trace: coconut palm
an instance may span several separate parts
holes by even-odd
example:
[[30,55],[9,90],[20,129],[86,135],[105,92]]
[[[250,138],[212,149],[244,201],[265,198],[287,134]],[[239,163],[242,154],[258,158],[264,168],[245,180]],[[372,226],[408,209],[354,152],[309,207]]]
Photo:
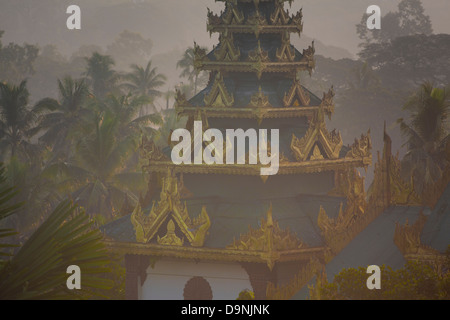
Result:
[[[121,85],[126,88],[135,94],[142,96],[147,96],[154,100],[154,98],[161,96],[162,92],[157,89],[164,85],[167,78],[166,76],[162,74],[157,72],[157,68],[152,68],[152,61],[150,60],[144,68],[135,64],[131,65],[132,72],[125,75],[124,78],[127,81]],[[150,104],[153,112],[156,112],[156,109],[153,103]]]
[[410,111],[411,116],[408,122],[403,119],[399,119],[398,122],[403,133],[407,138],[407,153],[402,162],[403,175],[410,177],[413,176],[415,184],[416,190],[421,192],[424,185],[434,182],[441,177],[442,171],[446,165],[445,149],[450,146],[447,125],[447,121],[450,109],[449,91],[442,88],[435,88],[430,82],[425,82],[416,93],[412,95],[404,106],[404,109]]
[[34,135],[38,131],[33,126],[35,122],[35,113],[28,109],[29,93],[26,87],[26,81],[22,81],[18,86],[7,84],[9,83],[0,83],[0,149],[4,155],[7,150],[10,152],[10,156],[14,158],[19,152],[21,156],[26,156],[27,150],[29,151],[32,146],[27,139]]
[[33,110],[40,115],[39,120],[40,127],[47,131],[38,139],[47,146],[51,146],[54,152],[62,150],[67,153],[71,146],[69,136],[73,133],[74,129],[78,128],[82,122],[86,120],[86,116],[90,114],[89,109],[85,107],[85,103],[89,95],[88,87],[84,79],[74,81],[71,77],[67,77],[62,80],[58,80],[59,96],[59,101],[51,98],[46,98],[39,101]]
[[162,119],[159,113],[148,114],[146,115],[141,115],[140,111],[144,105],[148,104],[151,100],[150,96],[144,95],[137,96],[130,94],[120,96],[112,94],[108,95],[104,102],[100,104],[100,110],[108,112],[116,117],[118,121],[117,127],[118,139],[124,138],[135,138],[139,141],[141,132],[151,136],[156,132],[152,126],[162,124]]
[[145,186],[144,174],[137,172],[129,172],[125,166],[131,155],[137,152],[137,142],[132,136],[122,137],[118,134],[120,118],[110,112],[106,111],[98,115],[93,125],[94,131],[81,139],[77,146],[75,156],[67,162],[60,162],[49,169],[60,177],[59,183],[61,187],[66,187],[65,192],[70,194],[75,201],[85,208],[87,213],[92,216],[100,215],[110,220],[118,214],[125,200],[134,205],[138,199],[136,192]]

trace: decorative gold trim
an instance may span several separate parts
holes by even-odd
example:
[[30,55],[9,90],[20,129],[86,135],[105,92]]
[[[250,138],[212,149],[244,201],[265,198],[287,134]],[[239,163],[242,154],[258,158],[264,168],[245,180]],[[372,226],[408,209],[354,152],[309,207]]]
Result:
[[231,107],[234,103],[234,98],[233,94],[229,94],[226,88],[222,75],[219,71],[216,76],[213,85],[209,94],[205,95],[204,102],[207,107]]
[[[119,242],[106,239],[105,244],[110,250],[120,254],[130,254],[160,257],[168,257],[193,260],[214,261],[241,262],[267,263],[267,259],[264,255],[264,252],[256,251],[245,251],[225,249],[218,249],[201,247],[179,246],[168,246],[150,243],[137,243]],[[277,262],[300,261],[304,261],[314,257],[321,258],[325,255],[326,248],[322,247],[317,247],[313,248],[308,248],[278,252],[279,256]]]
[[[155,236],[165,221],[171,217],[179,227],[181,231],[192,246],[198,247],[203,245],[208,230],[210,226],[210,221],[205,207],[203,207],[200,216],[191,221],[188,213],[186,204],[182,204],[180,199],[179,188],[179,182],[174,173],[168,168],[167,175],[163,180],[163,184],[159,201],[157,205],[153,204],[151,211],[149,215],[145,215],[142,210],[140,204],[137,205],[131,216],[131,221],[135,229],[137,242],[146,243],[150,242]],[[174,239],[172,235],[168,235],[172,238],[164,240],[165,245],[169,241]]]
[[[251,165],[247,164],[241,165],[218,164],[206,165],[187,164],[175,165],[169,161],[165,161],[157,162],[155,161],[145,168],[149,172],[165,173],[168,167],[176,173],[195,174],[212,174],[237,175],[260,176],[260,169],[265,166],[260,165]],[[321,160],[298,162],[280,162],[277,175],[316,173],[331,171],[343,171],[357,167],[365,167],[371,164],[371,159],[366,158],[362,159],[350,159],[340,158],[342,159],[330,160]]]
[[[211,118],[240,118],[251,119],[260,118],[260,114],[257,114],[254,107],[237,108],[237,107],[230,108],[198,107],[177,107],[176,110],[180,116],[191,116],[196,114],[200,108]],[[309,107],[295,108],[290,107],[286,108],[265,108],[263,116],[264,119],[275,118],[311,117],[313,117],[314,113],[318,111],[319,106],[307,106]]]
[[385,129],[384,136],[384,145],[382,157],[380,157],[380,153],[377,154],[378,160],[374,169],[374,179],[370,190],[369,191],[369,195],[378,206],[403,205],[422,205],[421,197],[415,192],[414,187],[413,180],[409,183],[405,182],[401,177],[401,163],[399,158],[399,154],[393,157],[391,150],[392,141]]

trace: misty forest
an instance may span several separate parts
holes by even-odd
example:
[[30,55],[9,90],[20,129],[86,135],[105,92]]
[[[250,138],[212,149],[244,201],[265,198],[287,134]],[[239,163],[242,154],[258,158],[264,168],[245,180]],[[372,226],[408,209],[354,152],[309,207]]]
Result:
[[[101,226],[131,213],[150,187],[140,150],[143,137],[150,139],[161,149],[168,148],[171,132],[185,125],[186,119],[177,117],[174,107],[176,91],[180,91],[189,99],[205,87],[209,80],[206,72],[197,72],[194,66],[194,37],[191,46],[154,55],[154,41],[133,30],[118,30],[111,43],[82,43],[76,48],[28,40],[24,42],[2,40],[20,24],[2,25],[3,15],[13,15],[17,21],[26,21],[36,1],[26,1],[25,11],[15,7],[16,1],[0,3],[0,47],[0,299],[124,299],[125,281],[123,258],[108,252],[102,242]],[[383,13],[383,29],[371,31],[365,27],[367,15],[362,15],[360,20],[350,21],[358,37],[359,44],[357,56],[342,57],[336,48],[316,41],[316,67],[311,76],[307,72],[299,74],[301,81],[319,97],[333,85],[335,92],[336,113],[329,122],[330,127],[339,128],[346,144],[370,127],[374,154],[383,149],[383,131],[385,124],[392,139],[395,152],[399,150],[404,178],[413,177],[416,192],[421,193],[427,185],[440,180],[449,165],[450,59],[450,34],[435,33],[432,21],[424,9],[420,0],[404,0],[392,11]],[[354,278],[359,271],[344,271],[336,282],[322,289],[322,298],[355,298],[355,293],[344,290],[346,279]],[[449,298],[450,280],[441,278],[428,269],[427,281],[434,281],[420,298]],[[83,291],[70,291],[65,287],[66,267],[73,264],[78,265],[85,271]],[[390,281],[401,287],[397,292],[373,298],[404,298],[405,291],[401,273],[424,273],[413,265],[407,265],[403,271],[390,271]],[[373,178],[373,167],[368,167],[365,184],[369,189]],[[120,16],[122,7],[117,5],[115,15]]]

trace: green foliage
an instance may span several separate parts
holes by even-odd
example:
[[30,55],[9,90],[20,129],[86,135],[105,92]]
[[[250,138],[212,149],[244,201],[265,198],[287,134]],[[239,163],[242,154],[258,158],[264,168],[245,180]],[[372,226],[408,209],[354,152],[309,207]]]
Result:
[[[47,219],[20,248],[16,254],[0,251],[0,255],[3,259],[0,264],[0,299],[21,299],[84,299],[98,296],[99,290],[107,290],[113,286],[112,281],[101,277],[100,275],[111,271],[105,265],[112,264],[111,260],[102,242],[103,235],[94,227],[86,214],[70,201],[62,201]],[[4,166],[0,164],[0,222],[17,211],[24,203],[16,203],[17,190],[7,185]],[[67,289],[66,282],[68,276],[66,270],[69,265],[78,265],[82,271],[82,291],[71,291]],[[13,230],[1,229],[0,234],[0,249],[19,247],[4,242],[6,238],[16,234]]]
[[410,112],[410,118],[408,122],[401,118],[397,121],[404,135],[407,139],[407,152],[402,161],[402,168],[404,177],[413,177],[416,190],[421,193],[426,184],[430,184],[441,178],[444,169],[448,163],[445,154],[448,143],[449,135],[447,122],[450,110],[449,90],[442,88],[435,88],[430,82],[425,82],[416,93],[410,96],[403,108]]
[[164,85],[167,79],[164,75],[157,72],[157,68],[152,68],[152,61],[150,60],[144,68],[135,64],[131,65],[132,71],[124,76],[126,81],[121,85],[125,88],[129,90],[133,93],[142,96],[147,96],[150,100],[148,104],[152,107],[152,112],[155,113],[156,109],[152,101],[157,97],[161,96],[162,92],[157,89]]
[[[17,195],[18,191],[14,188],[9,186],[6,182],[5,173],[5,169],[2,163],[0,163],[0,221],[1,221],[15,213],[22,205],[22,203],[11,204],[11,200]],[[0,243],[0,268],[2,267],[4,262],[3,258],[12,255],[7,251],[3,251],[16,247],[15,245],[7,243]],[[0,241],[5,238],[13,236],[17,234],[14,229],[4,228],[0,228]]]
[[33,127],[35,120],[35,113],[28,109],[29,93],[26,87],[26,81],[22,81],[18,86],[7,84],[9,83],[0,83],[0,149],[3,155],[3,160],[6,160],[5,155],[8,151],[11,158],[18,154],[25,158],[29,155],[26,153],[30,151],[31,144],[27,140],[31,137],[38,131]]
[[[84,212],[68,201],[63,201],[48,218],[25,243],[15,255],[0,269],[0,299],[12,299],[16,300],[31,299],[67,299],[92,297],[94,293],[93,289],[110,289],[112,285],[111,281],[99,277],[97,275],[111,271],[104,266],[110,263],[107,251],[101,241],[102,235],[99,231],[92,228],[92,223]],[[81,291],[71,291],[67,289],[66,282],[68,276],[66,270],[69,265],[78,265],[82,271],[81,284]]]
[[239,294],[238,298],[235,300],[255,300],[255,296],[253,292],[248,289],[242,290]]
[[63,151],[67,154],[71,144],[67,142],[73,140],[67,138],[73,137],[74,130],[79,128],[82,122],[86,119],[88,114],[90,113],[85,104],[89,94],[88,87],[84,79],[74,81],[71,77],[67,77],[62,80],[58,80],[59,96],[59,101],[51,98],[45,98],[39,101],[35,106],[33,111],[39,114],[39,124],[41,129],[46,131],[39,139],[44,144],[51,147],[55,153]]
[[381,290],[369,290],[365,284],[369,276],[366,272],[366,268],[360,267],[356,269],[352,268],[342,270],[334,279],[332,283],[324,283],[315,288],[317,296],[324,300],[425,300],[450,299],[449,290],[449,274],[441,276],[428,264],[416,262],[407,262],[403,269],[393,270],[389,267],[381,266]]

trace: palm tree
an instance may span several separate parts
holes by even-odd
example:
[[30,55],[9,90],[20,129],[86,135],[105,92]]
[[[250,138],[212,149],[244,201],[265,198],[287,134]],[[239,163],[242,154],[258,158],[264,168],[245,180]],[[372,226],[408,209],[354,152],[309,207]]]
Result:
[[[105,265],[110,264],[110,257],[102,241],[102,235],[98,230],[94,229],[86,214],[72,203],[66,200],[60,203],[48,218],[20,248],[16,254],[2,251],[0,255],[8,259],[4,259],[0,265],[0,300],[49,299],[77,299],[94,297],[96,290],[110,289],[113,285],[110,280],[104,278],[100,275],[111,271]],[[23,203],[13,203],[15,194],[14,188],[7,186],[3,167],[0,163],[0,220],[12,215]],[[66,283],[68,275],[66,271],[69,265],[78,265],[83,272],[81,291],[71,291],[67,289]],[[8,236],[16,234],[13,230],[0,230],[0,238],[4,240]],[[0,247],[7,248],[20,246],[16,245],[1,243]]]
[[450,146],[449,141],[450,137],[446,128],[448,115],[450,110],[449,91],[442,88],[435,88],[430,82],[425,82],[416,93],[411,96],[404,106],[404,109],[410,111],[411,115],[408,123],[403,119],[399,119],[398,122],[403,133],[407,138],[407,153],[402,161],[402,169],[405,176],[413,177],[415,185],[417,191],[421,192],[425,185],[434,182],[441,177],[442,171],[447,164],[448,159],[445,156],[445,150]]
[[86,76],[90,78],[92,82],[93,93],[96,97],[101,99],[105,97],[107,93],[112,91],[119,78],[118,74],[111,68],[115,65],[115,63],[111,56],[106,55],[102,55],[95,51],[90,58],[85,58],[87,63]]
[[[181,71],[180,77],[187,78],[191,82],[193,82],[194,90],[194,95],[198,94],[197,93],[197,88],[199,84],[207,81],[207,77],[205,72],[199,73],[201,72],[194,67],[194,60],[195,56],[193,47],[189,47],[184,53],[182,58],[177,62],[177,68],[181,68],[182,72]],[[207,47],[202,47],[201,50],[207,51]]]
[[75,155],[70,161],[57,163],[52,168],[53,172],[58,172],[60,177],[59,184],[66,187],[65,192],[69,192],[74,200],[85,208],[87,213],[92,216],[101,215],[109,220],[116,216],[125,201],[130,201],[132,205],[137,203],[138,199],[136,193],[146,187],[144,176],[141,172],[129,172],[126,167],[127,162],[132,154],[137,153],[137,142],[132,136],[122,137],[118,134],[119,124],[119,116],[115,115],[110,112],[106,111],[99,114],[94,124],[94,131],[81,139],[77,146]]
[[[161,96],[162,92],[157,89],[164,85],[166,80],[167,80],[166,76],[157,72],[157,68],[152,68],[152,61],[150,60],[144,68],[135,64],[131,65],[132,71],[124,76],[125,80],[128,80],[122,86],[128,89],[133,93],[143,96],[147,96],[153,99],[157,97]],[[151,103],[152,111],[156,112],[155,106]]]
[[81,125],[89,113],[89,109],[85,108],[85,103],[89,95],[88,87],[84,79],[80,80],[74,80],[70,77],[67,77],[62,80],[58,80],[59,95],[60,97],[59,101],[51,98],[46,98],[39,101],[34,108],[34,111],[40,115],[39,120],[40,127],[47,130],[39,139],[45,144],[52,147],[54,152],[62,150],[68,152],[71,145],[68,138],[73,131]]
[[5,83],[0,83],[0,150],[10,149],[10,156],[13,157],[20,151],[22,155],[26,155],[26,149],[32,145],[25,139],[32,137],[37,132],[37,128],[32,127],[35,121],[35,113],[27,108],[29,100],[29,93],[26,87],[26,81],[22,81],[19,86],[16,86]]

